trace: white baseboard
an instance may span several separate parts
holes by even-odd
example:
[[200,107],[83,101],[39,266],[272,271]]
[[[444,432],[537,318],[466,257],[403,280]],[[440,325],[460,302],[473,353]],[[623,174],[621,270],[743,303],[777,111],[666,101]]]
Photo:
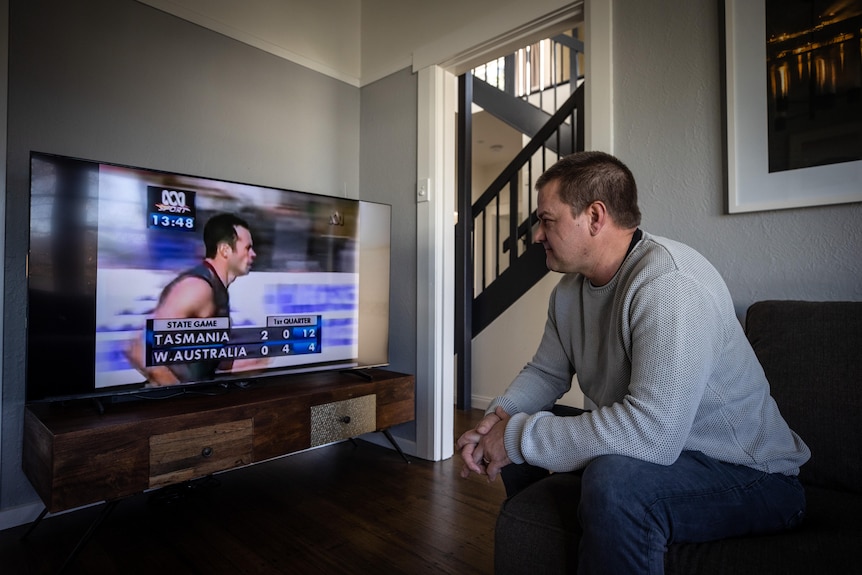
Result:
[[495,398],[480,396],[472,395],[471,400],[472,404],[471,405],[473,409],[479,409],[485,411],[491,402]]
[[45,507],[40,501],[6,509],[0,511],[0,530],[3,530],[19,526],[34,521]]

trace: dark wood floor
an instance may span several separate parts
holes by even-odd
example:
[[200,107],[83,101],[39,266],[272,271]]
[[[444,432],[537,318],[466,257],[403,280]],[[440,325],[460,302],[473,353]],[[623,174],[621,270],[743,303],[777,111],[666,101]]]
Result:
[[[396,574],[480,574],[493,572],[493,525],[505,492],[500,479],[490,485],[484,477],[460,478],[458,458],[436,463],[412,458],[408,465],[394,451],[363,441],[340,443],[227,473],[177,489],[142,494],[120,502],[65,572],[72,574],[172,575],[177,574]],[[47,518],[21,543],[27,525],[0,532],[0,573],[7,575],[56,573],[63,565],[66,557],[101,509],[102,505]],[[456,411],[455,437],[473,425],[481,413]]]

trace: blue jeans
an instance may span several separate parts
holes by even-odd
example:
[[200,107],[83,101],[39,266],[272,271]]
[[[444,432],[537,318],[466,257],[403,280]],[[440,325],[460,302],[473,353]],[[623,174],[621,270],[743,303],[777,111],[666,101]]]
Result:
[[[668,544],[701,542],[756,533],[776,532],[796,526],[803,518],[805,506],[804,489],[796,477],[758,471],[749,467],[721,462],[699,452],[685,451],[673,465],[663,466],[624,456],[612,455],[597,458],[581,471],[580,492],[571,495],[579,498],[578,521],[581,529],[578,550],[578,574],[660,574],[664,572],[664,557]],[[529,480],[548,475],[546,471],[527,465],[510,465],[502,470],[508,496],[514,495],[509,489],[524,488]]]
[[686,451],[671,466],[664,466],[616,455],[601,457],[593,461],[583,472],[578,513],[582,532],[579,545],[578,574],[660,574],[664,572],[664,555],[669,544],[701,542],[756,533],[776,532],[796,526],[804,516],[805,498],[803,487],[796,477],[768,473],[715,460],[699,452]]

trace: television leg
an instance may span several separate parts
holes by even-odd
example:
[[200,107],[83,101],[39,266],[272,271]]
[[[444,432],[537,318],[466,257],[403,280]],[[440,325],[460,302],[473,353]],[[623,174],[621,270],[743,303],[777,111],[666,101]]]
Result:
[[382,432],[388,440],[395,448],[402,458],[403,458],[409,465],[410,461],[405,454],[392,435],[388,428],[382,430]]
[[74,560],[80,552],[86,545],[102,523],[113,510],[119,502],[119,498],[107,502],[99,514],[89,527],[74,549],[73,549],[60,569],[57,573],[63,573],[66,569]]
[[20,541],[26,541],[30,535],[41,522],[48,513],[47,507],[44,507],[38,516],[30,525],[24,534],[20,537]]

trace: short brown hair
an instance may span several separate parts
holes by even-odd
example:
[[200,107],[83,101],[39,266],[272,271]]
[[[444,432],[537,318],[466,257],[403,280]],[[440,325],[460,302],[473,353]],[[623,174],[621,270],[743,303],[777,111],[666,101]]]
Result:
[[542,174],[536,182],[536,190],[540,190],[552,181],[559,181],[559,190],[560,200],[570,205],[574,215],[580,215],[593,201],[603,201],[607,207],[609,214],[616,224],[625,229],[635,228],[640,224],[641,216],[637,201],[637,188],[633,175],[627,166],[614,156],[603,152],[578,152],[562,158]]
[[236,249],[237,234],[236,227],[242,227],[250,230],[249,225],[245,220],[231,213],[221,213],[213,216],[208,220],[204,228],[203,236],[205,247],[205,256],[208,258],[214,258],[217,252],[218,245],[223,242],[228,244],[232,249]]

